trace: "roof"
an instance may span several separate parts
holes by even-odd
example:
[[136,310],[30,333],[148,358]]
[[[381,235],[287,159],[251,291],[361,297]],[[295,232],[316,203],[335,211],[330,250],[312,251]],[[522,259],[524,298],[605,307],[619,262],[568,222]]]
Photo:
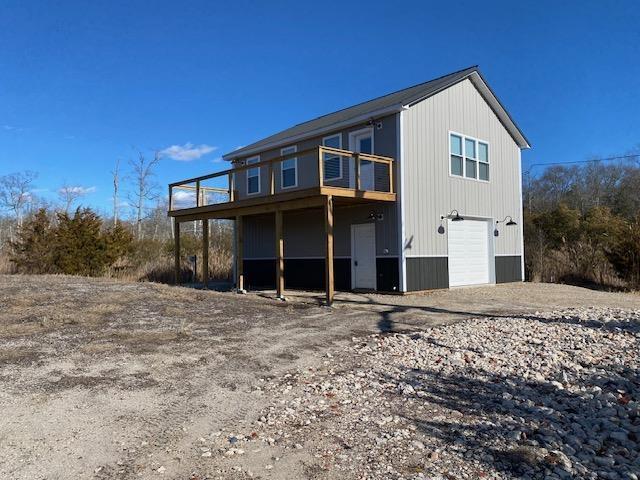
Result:
[[433,95],[459,82],[468,78],[473,82],[505,126],[520,148],[529,148],[529,143],[509,114],[499,101],[480,73],[478,66],[473,66],[411,87],[410,87],[301,123],[246,146],[224,155],[224,159],[229,160],[253,154],[320,134],[327,131],[366,121],[372,117],[394,113]]

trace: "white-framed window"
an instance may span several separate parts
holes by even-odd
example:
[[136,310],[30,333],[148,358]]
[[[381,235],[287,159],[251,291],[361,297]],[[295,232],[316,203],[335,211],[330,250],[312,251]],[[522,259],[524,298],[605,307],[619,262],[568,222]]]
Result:
[[483,181],[489,181],[490,177],[489,172],[489,146],[488,142],[483,141],[457,133],[449,132],[449,157],[450,175]]
[[479,162],[478,167],[478,179],[485,181],[490,181],[489,170],[489,148],[488,144],[484,142],[478,141],[478,158]]
[[[281,188],[283,189],[297,187],[298,182],[297,165],[297,156],[283,160],[281,163]],[[283,156],[296,152],[298,148],[295,146],[291,146],[280,149],[281,156]]]
[[[247,182],[247,193],[248,195],[260,193],[261,188],[260,181],[260,167],[254,167],[246,170]],[[248,165],[260,162],[260,156],[256,156],[247,159],[246,164]]]
[[[324,169],[323,175],[324,180],[337,180],[342,179],[343,173],[342,155],[335,155],[328,153],[324,153],[324,157],[323,161]],[[342,149],[342,133],[332,135],[322,138],[322,146],[330,147],[338,149]]]

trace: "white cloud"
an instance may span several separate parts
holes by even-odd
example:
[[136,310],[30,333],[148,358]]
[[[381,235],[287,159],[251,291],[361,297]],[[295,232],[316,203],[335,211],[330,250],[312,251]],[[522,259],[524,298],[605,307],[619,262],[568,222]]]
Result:
[[92,186],[93,187],[71,186],[64,186],[57,191],[60,193],[70,193],[80,195],[85,195],[96,191],[96,187]]
[[177,189],[173,191],[172,201],[174,209],[187,208],[195,206],[195,202],[196,198],[195,193],[196,192]]
[[20,127],[15,126],[13,125],[5,124],[0,126],[3,130],[7,131],[22,132],[24,129]]
[[167,157],[180,161],[190,161],[198,159],[207,154],[215,151],[218,147],[210,146],[205,144],[197,145],[188,142],[181,146],[179,145],[172,145],[160,151],[160,156]]

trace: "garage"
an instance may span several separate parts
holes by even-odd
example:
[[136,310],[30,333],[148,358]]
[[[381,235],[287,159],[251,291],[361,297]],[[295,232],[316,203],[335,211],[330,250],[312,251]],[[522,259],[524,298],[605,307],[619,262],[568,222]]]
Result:
[[484,220],[475,220],[466,219],[458,221],[448,220],[448,259],[449,281],[449,287],[492,283],[491,267],[492,249],[490,245],[489,222]]

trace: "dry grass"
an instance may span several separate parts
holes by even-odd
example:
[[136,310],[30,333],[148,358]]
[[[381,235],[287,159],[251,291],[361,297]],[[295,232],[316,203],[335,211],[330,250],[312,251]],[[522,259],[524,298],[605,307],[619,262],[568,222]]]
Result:
[[[146,281],[171,285],[175,283],[174,263],[174,259],[164,256],[153,260],[147,261],[136,267],[125,265],[121,265],[111,269],[107,276],[123,280],[132,281]],[[214,247],[209,250],[209,275],[210,279],[222,281],[230,280],[232,277],[233,265],[233,253],[227,249]],[[181,273],[181,282],[188,282],[193,281],[193,270],[191,264],[183,261]],[[202,269],[198,266],[198,280],[202,281]]]
[[8,255],[0,248],[0,274],[11,274],[16,273],[15,266],[9,259]]

